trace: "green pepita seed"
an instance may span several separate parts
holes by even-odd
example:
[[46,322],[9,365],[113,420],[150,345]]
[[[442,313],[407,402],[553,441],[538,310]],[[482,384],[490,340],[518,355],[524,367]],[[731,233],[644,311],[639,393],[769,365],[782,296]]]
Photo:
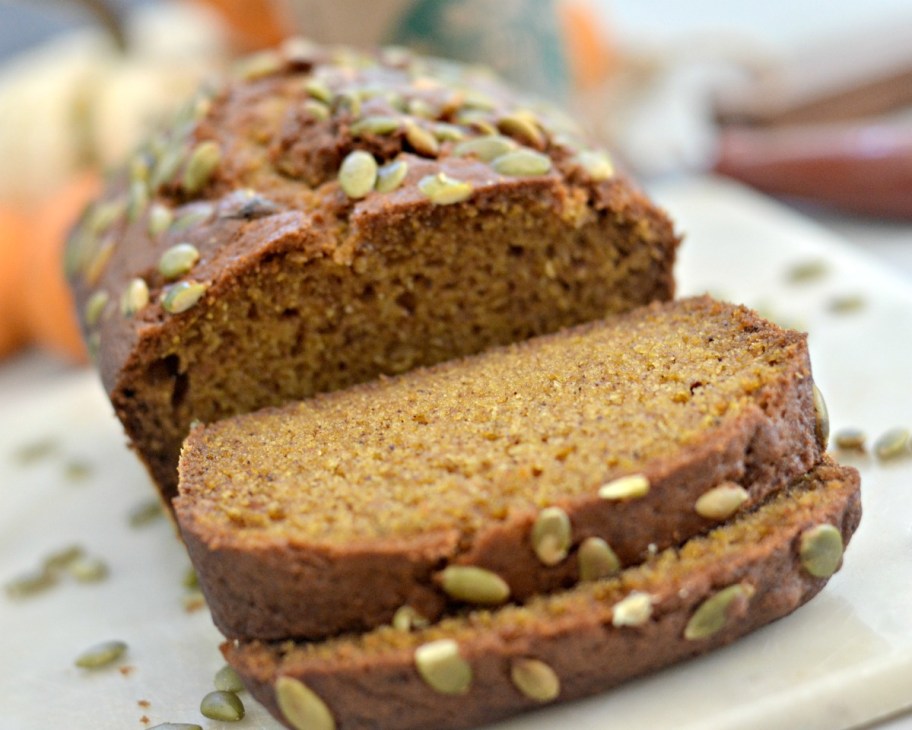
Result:
[[186,569],[181,582],[183,587],[189,589],[199,589],[199,583],[198,576],[192,565]]
[[606,180],[614,176],[615,172],[613,164],[608,154],[603,151],[595,151],[589,150],[578,153],[574,159],[577,164],[586,171],[590,178],[595,181],[601,181]]
[[833,298],[828,304],[829,311],[838,314],[846,314],[856,312],[864,308],[866,301],[864,297],[856,294],[857,295],[846,295]]
[[515,687],[525,696],[542,703],[551,701],[557,698],[560,692],[560,680],[557,674],[550,666],[540,660],[528,658],[522,658],[513,661],[511,665],[511,679]]
[[142,502],[131,508],[128,514],[128,522],[131,527],[141,527],[163,516],[163,510],[161,502],[156,497]]
[[74,482],[82,481],[89,477],[92,473],[92,467],[90,463],[76,459],[71,459],[64,465],[64,478],[69,481]]
[[510,152],[516,150],[517,144],[510,138],[496,134],[492,134],[467,140],[456,145],[453,149],[452,154],[459,157],[473,156],[484,162],[489,162]]
[[472,680],[472,670],[470,665],[460,654],[458,644],[452,639],[441,639],[421,645],[415,650],[414,659],[417,671],[424,681],[435,690],[443,694],[458,695],[464,694],[469,690]]
[[195,245],[184,242],[171,247],[165,251],[159,259],[158,270],[166,280],[176,279],[190,272],[201,256]]
[[365,117],[354,123],[350,128],[353,136],[358,137],[369,135],[376,135],[381,136],[390,134],[400,128],[401,123],[400,119],[390,116],[385,116],[376,115]]
[[357,95],[346,92],[334,95],[331,101],[331,109],[334,114],[346,114],[352,118],[359,118],[361,111],[361,102]]
[[19,599],[26,598],[44,591],[54,586],[57,581],[56,575],[50,571],[43,569],[22,574],[6,583],[4,587],[7,596],[12,599]]
[[624,500],[643,497],[649,492],[650,486],[648,478],[641,474],[634,474],[625,476],[614,480],[603,485],[599,488],[598,496],[603,499],[610,500]]
[[348,154],[343,161],[338,174],[338,180],[341,188],[350,198],[359,199],[365,197],[374,187],[377,179],[378,167],[375,159],[371,154],[362,150],[357,150]]
[[25,444],[16,449],[12,455],[13,460],[18,464],[22,466],[26,466],[46,458],[54,453],[58,448],[59,444],[55,439],[49,438],[43,438]]
[[786,273],[788,281],[795,283],[801,283],[816,280],[824,276],[829,270],[827,263],[821,259],[816,259],[797,263],[792,266]]
[[835,435],[834,440],[837,447],[842,450],[849,451],[865,452],[866,434],[859,429],[851,428],[846,428],[841,430]]
[[90,233],[96,236],[100,235],[108,231],[113,225],[119,221],[126,211],[127,207],[127,201],[123,199],[115,199],[97,204],[89,216],[86,226]]
[[84,319],[87,327],[91,328],[98,324],[109,300],[109,296],[107,292],[103,290],[98,290],[91,295],[87,301],[84,310]]
[[182,145],[173,144],[165,150],[159,158],[150,181],[150,186],[153,191],[158,190],[160,187],[173,181],[175,176],[186,158],[186,148]]
[[472,195],[474,188],[470,182],[457,180],[448,176],[444,172],[440,172],[435,175],[429,175],[422,178],[418,184],[418,189],[436,205],[448,205],[465,201]]
[[739,583],[725,588],[706,599],[696,610],[686,625],[684,632],[684,638],[688,640],[698,640],[712,636],[722,629],[728,621],[730,611],[733,604],[746,602],[754,593],[753,587],[748,584]]
[[304,102],[303,107],[306,112],[315,119],[319,121],[326,121],[330,116],[330,108],[324,103],[315,99],[309,99]]
[[830,428],[830,423],[827,406],[821,392],[815,383],[813,389],[813,399],[815,410],[815,434],[817,441],[821,448],[825,450],[828,444]]
[[429,625],[428,619],[421,615],[412,607],[408,605],[402,605],[395,613],[391,622],[392,626],[398,630],[407,632],[413,629],[425,627]]
[[408,173],[408,165],[406,161],[402,160],[395,160],[382,166],[378,169],[375,187],[378,192],[385,193],[391,192],[399,188]]
[[612,625],[616,627],[633,626],[642,626],[651,619],[653,598],[648,594],[634,591],[614,605],[612,615]]
[[331,103],[333,98],[333,94],[329,87],[320,79],[313,78],[306,82],[304,88],[307,94],[314,99],[327,105]]
[[201,225],[211,220],[215,212],[215,206],[208,203],[196,203],[185,207],[180,215],[171,226],[171,230],[176,233],[183,232]]
[[496,108],[496,103],[491,96],[478,90],[468,89],[463,94],[462,107],[466,109],[488,111],[490,111]]
[[84,280],[87,285],[91,287],[96,286],[101,278],[114,251],[114,239],[108,238],[101,243],[87,263],[84,273]]
[[108,576],[109,570],[107,565],[102,559],[92,557],[84,556],[78,558],[67,565],[66,570],[75,580],[81,583],[90,583],[102,581]]
[[470,603],[482,605],[496,605],[504,603],[509,597],[510,593],[509,585],[499,576],[494,572],[475,566],[462,566],[452,565],[444,569],[440,574],[441,587],[452,598]]
[[58,571],[67,569],[70,564],[84,556],[84,549],[79,545],[71,545],[54,552],[45,557],[43,561],[43,568],[48,571]]
[[129,283],[122,296],[120,304],[122,314],[127,317],[131,317],[143,309],[149,303],[150,297],[148,286],[142,278],[134,278]]
[[283,69],[285,65],[284,57],[273,51],[262,51],[241,60],[235,65],[234,72],[235,76],[243,80],[251,81],[269,76],[277,73]]
[[909,455],[910,433],[908,429],[900,427],[889,429],[874,442],[874,452],[878,459],[885,461],[890,460]]
[[614,575],[620,571],[621,565],[620,560],[605,540],[597,537],[588,537],[580,546],[578,552],[579,576],[582,581],[598,580]]
[[720,521],[727,519],[733,515],[749,497],[749,492],[736,483],[728,482],[711,489],[700,496],[695,503],[695,512],[705,518]]
[[197,193],[207,185],[222,161],[222,154],[218,143],[210,140],[198,144],[191,153],[184,171],[182,183],[184,190],[191,195]]
[[800,537],[799,554],[802,566],[812,577],[827,578],[834,574],[839,567],[843,554],[844,547],[841,532],[831,524],[820,524],[804,531]]
[[275,683],[276,700],[280,710],[285,719],[297,730],[335,730],[335,721],[329,708],[317,694],[303,683],[296,679],[286,676],[280,676]]
[[123,641],[113,640],[96,644],[80,654],[75,660],[75,665],[82,668],[92,669],[99,668],[109,665],[116,661],[125,653],[127,646]]
[[531,534],[532,545],[537,557],[544,565],[551,566],[556,565],[567,557],[572,540],[570,519],[565,511],[558,507],[549,507],[542,510],[538,515],[533,526]]
[[432,132],[439,142],[458,142],[464,139],[466,135],[465,131],[460,127],[456,125],[443,122],[437,122],[432,127]]
[[225,665],[216,673],[213,680],[215,689],[219,691],[238,693],[244,690],[244,686],[238,673],[229,665]]
[[435,136],[428,130],[414,123],[409,123],[406,127],[405,138],[413,150],[419,154],[426,157],[435,157],[439,152],[440,146]]
[[419,98],[412,98],[407,103],[407,111],[410,115],[429,120],[435,119],[438,115],[437,111],[430,103],[423,99]]
[[455,120],[458,124],[468,127],[486,136],[494,136],[498,135],[498,130],[496,125],[486,112],[474,111],[465,111],[458,114]]
[[204,696],[200,704],[200,711],[203,716],[215,720],[232,722],[242,720],[245,714],[245,708],[240,698],[232,692],[214,691]]
[[150,208],[148,220],[148,231],[150,236],[157,237],[166,231],[172,224],[174,219],[173,212],[167,207],[160,203],[154,203]]
[[552,163],[548,156],[528,149],[521,149],[510,152],[495,159],[491,162],[493,169],[500,174],[515,177],[526,177],[543,175],[550,171]]
[[208,284],[191,281],[181,281],[166,288],[163,293],[162,306],[168,313],[175,314],[186,312],[197,304],[204,295],[208,288]]
[[128,201],[127,214],[129,222],[134,222],[139,219],[144,212],[149,202],[149,194],[147,184],[143,181],[135,181],[131,183]]
[[529,114],[522,112],[514,112],[500,118],[497,122],[497,129],[502,132],[527,145],[539,149],[543,149],[545,145],[545,138],[538,124]]

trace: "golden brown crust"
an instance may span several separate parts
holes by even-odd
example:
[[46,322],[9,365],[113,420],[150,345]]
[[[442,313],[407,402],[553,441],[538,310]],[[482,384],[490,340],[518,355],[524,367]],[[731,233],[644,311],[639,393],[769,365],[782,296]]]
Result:
[[[327,704],[338,730],[435,727],[444,730],[476,726],[541,706],[518,691],[511,679],[511,666],[515,660],[531,658],[547,663],[561,680],[557,701],[567,701],[600,692],[629,679],[729,643],[763,625],[790,613],[815,595],[827,580],[813,577],[802,566],[797,549],[803,531],[820,524],[835,525],[847,545],[861,518],[858,472],[824,461],[794,486],[754,512],[690,542],[680,551],[667,551],[615,579],[581,585],[569,591],[535,599],[526,606],[474,612],[410,634],[387,627],[366,635],[342,637],[320,644],[225,643],[223,651],[256,699],[285,723],[276,701],[275,682],[282,675],[300,680]],[[454,639],[472,671],[472,683],[466,694],[451,696],[433,691],[415,669],[415,648],[440,637]],[[725,588],[740,584],[746,591],[730,605],[723,628],[705,638],[685,639],[685,628],[702,602]],[[652,596],[651,616],[642,626],[613,626],[613,606],[636,590]]]

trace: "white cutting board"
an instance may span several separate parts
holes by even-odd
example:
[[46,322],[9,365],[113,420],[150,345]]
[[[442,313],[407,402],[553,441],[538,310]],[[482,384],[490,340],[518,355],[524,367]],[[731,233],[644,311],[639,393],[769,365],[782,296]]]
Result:
[[[198,723],[207,729],[279,727],[244,693],[249,715],[241,723],[217,723],[201,717],[198,707],[222,661],[217,649],[220,639],[205,610],[186,613],[182,577],[189,563],[168,522],[162,519],[137,529],[128,526],[127,512],[153,493],[146,476],[124,444],[124,438],[93,374],[86,371],[0,395],[0,584],[34,566],[46,554],[76,542],[107,561],[112,572],[105,582],[88,586],[67,581],[45,593],[14,602],[0,593],[0,730],[43,730],[47,728],[138,729],[165,721]],[[861,459],[865,515],[843,566],[823,594],[799,612],[715,654],[683,664],[586,701],[552,708],[497,725],[500,730],[609,729],[841,730],[912,707],[912,457],[889,465]],[[816,378],[828,401],[834,429],[857,425],[874,437],[893,425],[912,426],[912,285],[855,252],[851,247],[778,206],[732,185],[705,179],[678,183],[654,191],[687,235],[678,270],[682,294],[709,291],[737,301],[769,308],[774,316],[808,328]],[[89,646],[112,637],[128,642],[128,654],[112,668],[88,672],[72,666],[75,656]],[[823,258],[830,271],[817,281],[790,285],[784,275],[793,263]],[[837,316],[826,308],[831,297],[862,293],[866,303],[862,310]],[[51,438],[56,449],[25,465],[12,456],[20,447]],[[74,457],[92,465],[92,474],[79,482],[64,477],[67,462]]]

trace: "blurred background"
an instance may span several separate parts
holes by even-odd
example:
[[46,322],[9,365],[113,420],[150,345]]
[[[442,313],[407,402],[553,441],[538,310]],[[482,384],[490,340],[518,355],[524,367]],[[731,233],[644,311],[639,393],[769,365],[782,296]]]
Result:
[[38,349],[66,363],[85,361],[58,263],[66,231],[87,200],[98,191],[104,170],[118,163],[149,128],[176,106],[201,80],[224,69],[238,55],[255,51],[297,32],[323,42],[408,45],[422,51],[491,64],[518,85],[567,105],[613,152],[618,164],[648,188],[681,176],[722,174],[776,197],[912,277],[912,42],[912,4],[905,0],[828,1],[768,0],[763,3],[734,3],[723,0],[441,0],[373,0],[369,3],[337,0],[0,0],[0,358]]

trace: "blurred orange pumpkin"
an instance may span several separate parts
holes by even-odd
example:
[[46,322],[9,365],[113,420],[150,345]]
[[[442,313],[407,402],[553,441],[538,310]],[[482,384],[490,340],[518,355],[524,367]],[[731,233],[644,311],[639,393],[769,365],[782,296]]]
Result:
[[4,356],[22,346],[27,338],[22,313],[22,291],[24,284],[22,280],[21,271],[30,227],[27,217],[8,205],[0,206],[0,356]]

